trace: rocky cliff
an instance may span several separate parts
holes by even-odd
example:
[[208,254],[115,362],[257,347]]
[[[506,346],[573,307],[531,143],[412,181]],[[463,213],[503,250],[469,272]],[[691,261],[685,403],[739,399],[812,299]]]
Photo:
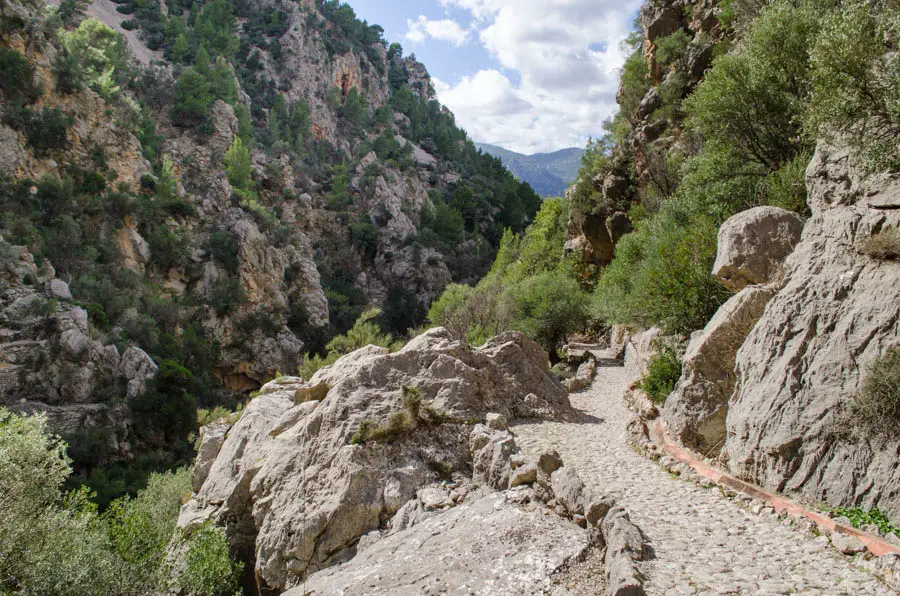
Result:
[[[192,418],[191,403],[210,408],[234,403],[233,393],[254,390],[281,371],[295,372],[304,352],[319,351],[369,306],[384,307],[383,326],[399,336],[422,322],[427,305],[449,283],[475,280],[488,269],[505,226],[522,229],[538,208],[539,197],[505,171],[499,161],[481,154],[434,98],[427,69],[384,41],[379,27],[358,20],[350,7],[330,2],[203,3],[188,11],[98,0],[89,13],[112,25],[112,29],[66,9],[10,0],[3,3],[0,145],[0,236],[16,249],[3,252],[7,270],[20,270],[19,260],[33,254],[39,274],[10,278],[4,306],[13,321],[26,291],[58,305],[58,314],[35,314],[23,323],[28,331],[6,324],[5,369],[4,402],[44,405],[127,403],[132,399],[118,354],[149,354],[151,368],[168,361],[162,384],[182,418]],[[16,341],[55,345],[68,326],[90,340],[83,353],[62,356],[91,366],[64,380],[46,363],[31,362]],[[68,284],[72,296],[54,297],[40,283]]]

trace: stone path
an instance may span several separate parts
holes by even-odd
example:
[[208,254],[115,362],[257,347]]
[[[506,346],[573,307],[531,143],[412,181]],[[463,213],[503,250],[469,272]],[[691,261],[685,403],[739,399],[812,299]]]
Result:
[[853,561],[834,550],[825,536],[818,537],[789,527],[772,514],[755,515],[723,496],[717,488],[707,489],[671,476],[655,463],[633,451],[626,428],[630,415],[621,398],[633,380],[623,367],[603,367],[590,390],[570,395],[573,406],[584,414],[582,422],[527,424],[514,427],[519,447],[534,454],[549,448],[557,449],[567,464],[575,465],[585,484],[598,490],[618,494],[636,524],[645,532],[653,551],[652,559],[644,565],[648,595],[711,594],[763,595],[768,594],[897,594],[871,575],[853,566]]

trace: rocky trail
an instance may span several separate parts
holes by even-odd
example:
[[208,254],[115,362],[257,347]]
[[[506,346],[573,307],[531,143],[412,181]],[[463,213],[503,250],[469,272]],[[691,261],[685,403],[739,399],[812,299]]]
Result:
[[596,380],[588,390],[570,395],[572,405],[584,415],[578,423],[549,422],[519,425],[513,429],[521,449],[532,454],[555,448],[568,464],[573,464],[588,488],[618,495],[634,521],[643,531],[652,551],[644,565],[647,595],[706,594],[891,594],[895,592],[832,548],[827,537],[805,533],[786,525],[774,515],[757,515],[723,496],[718,488],[706,489],[673,476],[633,450],[626,426],[630,416],[622,397],[634,379],[624,367],[608,366],[599,369]]

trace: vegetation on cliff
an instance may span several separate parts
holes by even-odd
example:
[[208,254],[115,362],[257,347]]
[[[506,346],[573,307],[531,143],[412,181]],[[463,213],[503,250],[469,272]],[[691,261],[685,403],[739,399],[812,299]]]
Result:
[[[134,344],[145,350],[161,369],[144,395],[126,402],[123,389],[110,382],[94,391],[91,400],[111,409],[125,404],[132,418],[116,428],[89,428],[68,437],[76,477],[96,488],[101,505],[143,486],[148,473],[184,464],[193,453],[189,437],[196,429],[196,409],[233,408],[247,393],[280,370],[296,369],[307,351],[311,360],[329,358],[329,341],[352,330],[355,321],[374,305],[383,310],[376,324],[398,339],[423,322],[429,301],[450,281],[471,282],[488,270],[507,227],[520,233],[534,217],[541,200],[528,186],[514,179],[498,160],[480,152],[434,98],[427,72],[397,44],[387,45],[380,27],[358,20],[350,6],[331,0],[289,10],[224,0],[166,6],[140,0],[117,3],[126,30],[136,30],[149,50],[162,52],[162,67],[130,61],[123,37],[108,26],[87,18],[77,3],[49,9],[31,1],[22,5],[29,18],[9,19],[0,33],[0,113],[17,142],[10,149],[23,166],[0,175],[0,234],[11,244],[24,247],[72,288],[72,303],[88,311],[92,336],[121,351]],[[122,465],[114,438],[128,441],[133,459]],[[282,41],[293,21],[306,42]],[[112,122],[103,135],[95,132],[100,122]]]

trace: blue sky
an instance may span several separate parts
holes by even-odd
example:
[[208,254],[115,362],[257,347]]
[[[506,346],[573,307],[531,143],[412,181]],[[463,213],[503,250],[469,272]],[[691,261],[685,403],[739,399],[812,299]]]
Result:
[[413,53],[430,69],[440,100],[456,114],[458,121],[476,141],[493,143],[526,154],[584,145],[588,137],[602,134],[602,122],[614,112],[618,72],[624,59],[619,47],[637,13],[641,0],[348,0],[359,16],[384,27],[387,40],[401,42],[407,55]]

